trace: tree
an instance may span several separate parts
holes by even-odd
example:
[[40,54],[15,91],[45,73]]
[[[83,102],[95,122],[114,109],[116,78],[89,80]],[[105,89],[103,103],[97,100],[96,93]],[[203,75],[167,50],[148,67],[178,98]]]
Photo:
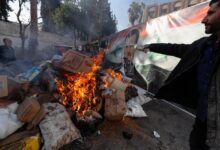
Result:
[[41,0],[41,14],[43,23],[42,30],[48,32],[55,32],[55,24],[53,20],[53,15],[55,12],[56,8],[60,7],[61,2],[59,1],[61,0]]
[[110,2],[109,4],[108,0],[99,0],[98,2],[98,6],[96,7],[98,7],[97,11],[98,15],[97,14],[98,20],[98,26],[97,24],[99,31],[99,36],[107,36],[111,34],[116,32],[117,31],[116,26],[117,23],[116,18],[112,13],[110,9]]
[[31,16],[30,29],[29,47],[29,55],[34,56],[37,49],[38,43],[38,24],[37,9],[37,0],[31,0],[30,3]]
[[136,2],[132,2],[130,5],[129,10],[128,8],[129,17],[129,21],[133,27],[134,24],[135,26],[135,21],[141,17],[143,13],[142,9],[142,5],[140,5],[140,4]]
[[141,2],[141,11],[138,23],[142,23],[142,20],[144,12],[146,6],[145,3]]
[[87,24],[87,27],[85,31],[86,31],[88,37],[88,41],[91,42],[96,36],[97,38],[97,24],[98,20],[97,15],[97,0],[81,0],[79,4],[80,7],[83,14],[84,14],[85,24],[86,26]]
[[0,0],[0,20],[8,21],[8,15],[9,11],[12,11],[11,7],[9,5],[9,1],[14,1],[12,0]]
[[80,25],[80,22],[84,21],[84,17],[80,11],[80,10],[76,4],[72,3],[63,3],[65,4],[60,4],[62,5],[58,8],[56,10],[53,16],[53,19],[56,26],[56,32],[60,33],[61,34],[74,34],[74,31],[76,28],[81,29]]
[[21,44],[22,42],[21,47],[22,53],[23,55],[21,56],[24,56],[24,51],[25,47],[24,49],[25,43],[25,32],[28,26],[29,26],[29,22],[28,24],[24,24],[20,18],[22,10],[22,8],[25,2],[29,1],[27,0],[18,0],[19,5],[19,9],[16,15],[19,25],[19,35],[21,39]]
[[78,37],[79,36],[83,38],[86,37],[87,40],[90,41],[97,39],[103,36],[109,35],[116,32],[116,20],[115,16],[113,16],[111,11],[110,10],[110,5],[107,0],[66,0],[62,3],[60,7],[56,9],[53,18],[56,25],[56,30],[63,33],[68,34],[66,33],[71,34],[70,33],[74,35],[74,37]]
[[115,16],[113,16],[111,11],[110,8],[110,2],[109,4],[108,0],[81,0],[80,6],[82,9],[83,13],[85,13],[85,19],[88,23],[86,24],[90,25],[87,27],[88,31],[87,31],[90,38],[91,39],[96,39],[105,36],[109,35],[116,32],[116,20]]

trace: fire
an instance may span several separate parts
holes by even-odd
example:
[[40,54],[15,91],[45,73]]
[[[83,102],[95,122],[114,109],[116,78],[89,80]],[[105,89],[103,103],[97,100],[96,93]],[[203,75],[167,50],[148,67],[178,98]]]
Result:
[[118,72],[115,72],[115,71],[111,69],[107,69],[106,72],[107,74],[120,80],[122,80],[122,74]]
[[65,105],[69,105],[71,106],[73,111],[77,112],[78,115],[83,115],[88,111],[92,110],[96,111],[97,107],[96,107],[99,103],[99,99],[96,95],[97,89],[96,72],[100,69],[100,65],[103,59],[105,51],[103,51],[98,54],[92,58],[93,64],[90,72],[88,73],[77,73],[73,75],[65,74],[64,77],[65,75],[67,81],[65,82],[60,80],[56,80],[57,90],[61,93],[62,97],[62,98],[61,102]]

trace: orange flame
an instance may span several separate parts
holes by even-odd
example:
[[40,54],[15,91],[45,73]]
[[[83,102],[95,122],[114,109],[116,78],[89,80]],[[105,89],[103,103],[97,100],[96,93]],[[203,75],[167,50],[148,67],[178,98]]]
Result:
[[106,72],[107,74],[120,80],[122,80],[122,76],[123,77],[121,73],[117,72],[116,72],[113,70],[109,68],[109,69],[106,70]]
[[[113,69],[109,68],[110,69],[106,69],[105,72],[110,76],[114,78],[117,78],[118,80],[122,80],[122,76],[123,77],[121,73],[119,72],[114,71]],[[110,84],[107,80],[107,78],[104,78],[103,80],[103,84],[106,88],[110,86],[111,82]]]
[[97,85],[96,76],[96,72],[100,69],[100,65],[103,59],[105,52],[106,51],[101,51],[101,52],[92,58],[93,64],[90,72],[88,73],[77,73],[73,75],[65,74],[65,78],[66,76],[67,82],[62,81],[60,80],[56,80],[57,90],[61,93],[62,97],[62,98],[61,102],[65,105],[66,105],[70,104],[72,108],[73,111],[77,112],[78,115],[83,115],[88,111],[92,110],[96,111],[97,107],[96,107],[98,103],[99,105],[99,100],[96,94],[96,90]]

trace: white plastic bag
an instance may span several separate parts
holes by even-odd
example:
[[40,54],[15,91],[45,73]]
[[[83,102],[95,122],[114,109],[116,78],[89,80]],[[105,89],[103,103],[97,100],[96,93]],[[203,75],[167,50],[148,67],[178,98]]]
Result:
[[151,101],[153,99],[149,97],[147,97],[144,95],[139,95],[137,96],[132,98],[128,101],[133,101],[138,104],[141,105],[143,105]]
[[136,117],[147,117],[147,116],[143,109],[141,105],[134,101],[130,100],[131,101],[128,101],[126,105],[127,105],[126,113],[125,116]]
[[16,103],[14,103],[4,108],[0,108],[0,140],[3,139],[9,135],[14,132],[24,124],[17,119],[17,115],[15,114],[16,108],[17,110],[18,104]]

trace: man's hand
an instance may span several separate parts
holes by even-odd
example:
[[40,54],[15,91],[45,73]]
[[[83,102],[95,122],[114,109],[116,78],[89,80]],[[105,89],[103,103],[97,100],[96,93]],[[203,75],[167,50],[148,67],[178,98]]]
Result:
[[134,45],[128,46],[127,45],[124,49],[124,57],[131,61],[133,60],[134,55],[137,50],[140,51],[142,51],[146,53],[149,51],[149,45],[151,44],[145,44],[147,45],[135,47]]
[[143,47],[143,49],[149,49],[150,44],[145,44]]
[[150,44],[145,44],[145,45],[141,47],[137,47],[137,50],[142,51],[146,53],[149,51],[150,51],[149,48]]

